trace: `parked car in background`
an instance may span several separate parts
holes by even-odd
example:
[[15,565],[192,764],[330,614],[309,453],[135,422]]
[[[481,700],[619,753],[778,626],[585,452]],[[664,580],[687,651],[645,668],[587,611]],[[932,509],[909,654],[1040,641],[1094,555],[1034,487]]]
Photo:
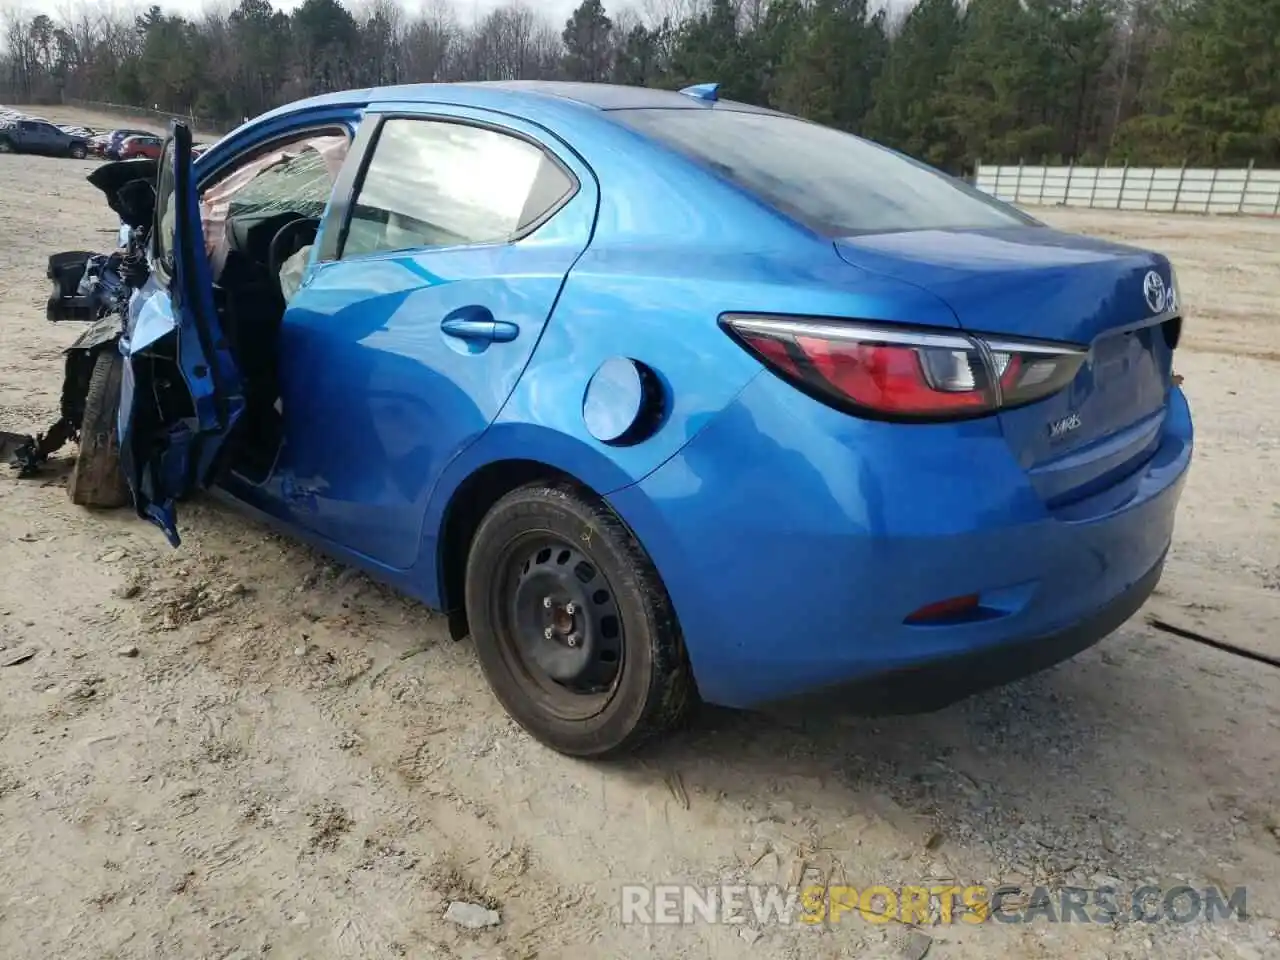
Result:
[[118,149],[118,159],[124,160],[141,158],[158,159],[162,150],[163,141],[161,137],[149,134],[129,136],[120,143]]
[[23,117],[0,129],[0,153],[20,153],[70,157],[80,159],[88,155],[88,138],[68,134],[47,120]]
[[102,354],[120,388],[118,458],[137,510],[179,544],[175,501],[200,486],[447,613],[454,637],[470,635],[493,692],[519,724],[556,750],[587,757],[619,752],[676,724],[698,699],[735,708],[831,693],[853,709],[927,710],[1055,663],[1104,638],[1140,607],[1159,582],[1194,444],[1190,409],[1172,371],[1184,310],[1171,262],[1161,254],[1059,231],[940,172],[854,135],[719,97],[715,84],[674,91],[569,83],[417,85],[335,93],[283,107],[235,131],[193,162],[189,130],[178,124],[158,163],[153,200],[127,224],[155,230],[117,349]]
[[119,149],[123,141],[133,136],[156,136],[151,131],[127,128],[121,128],[112,131],[108,134],[108,138],[103,150],[103,155],[106,159],[115,160],[120,159]]
[[102,133],[91,138],[88,142],[89,153],[94,156],[102,157],[105,156],[105,150],[110,140],[110,133]]

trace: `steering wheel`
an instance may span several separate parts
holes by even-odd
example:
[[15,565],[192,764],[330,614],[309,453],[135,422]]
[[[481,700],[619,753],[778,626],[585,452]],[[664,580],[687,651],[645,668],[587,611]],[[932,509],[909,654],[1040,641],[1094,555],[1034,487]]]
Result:
[[268,248],[267,254],[269,275],[275,279],[278,286],[281,268],[286,260],[308,245],[313,244],[319,229],[320,222],[317,218],[299,217],[283,225],[273,236]]

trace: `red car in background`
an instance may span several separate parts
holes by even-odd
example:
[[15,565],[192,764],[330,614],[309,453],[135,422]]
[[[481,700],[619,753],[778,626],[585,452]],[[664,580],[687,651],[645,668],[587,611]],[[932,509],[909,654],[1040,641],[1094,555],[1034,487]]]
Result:
[[118,152],[120,160],[140,158],[159,159],[164,139],[153,135],[134,135],[122,140]]
[[155,136],[154,132],[140,129],[119,128],[109,132],[106,136],[107,138],[104,144],[102,153],[105,158],[111,160],[120,160],[119,149],[124,140],[133,136]]

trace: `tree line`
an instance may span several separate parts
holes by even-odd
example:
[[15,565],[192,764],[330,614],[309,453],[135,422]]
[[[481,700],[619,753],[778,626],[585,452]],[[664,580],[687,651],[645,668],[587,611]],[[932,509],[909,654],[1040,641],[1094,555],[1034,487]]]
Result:
[[673,87],[718,80],[726,97],[772,107],[871,137],[954,173],[969,169],[975,161],[1236,165],[1280,165],[1280,0],[920,0],[908,9],[861,0],[645,0],[642,7],[606,7],[602,0],[584,0],[565,23],[553,23],[517,0],[464,25],[446,0],[437,0],[412,17],[394,0],[306,0],[287,14],[264,0],[240,0],[233,10],[187,18],[153,5],[140,16],[122,17],[87,4],[64,18],[8,12],[0,23],[0,99],[27,103],[79,98],[147,106],[230,125],[293,99],[344,88],[421,81],[565,79]]

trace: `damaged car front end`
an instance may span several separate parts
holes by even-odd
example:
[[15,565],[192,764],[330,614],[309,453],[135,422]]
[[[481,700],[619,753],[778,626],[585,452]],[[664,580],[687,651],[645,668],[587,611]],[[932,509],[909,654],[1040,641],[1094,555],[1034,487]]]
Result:
[[[346,137],[310,137],[300,148],[275,147],[198,193],[190,130],[175,122],[158,160],[140,159],[105,164],[88,178],[104,195],[121,222],[117,248],[109,253],[67,251],[50,257],[47,273],[54,288],[45,309],[50,322],[84,322],[88,327],[67,350],[59,419],[46,431],[32,436],[0,435],[4,453],[22,476],[32,474],[69,440],[80,444],[68,485],[72,501],[85,506],[133,506],[139,516],[159,526],[173,546],[179,545],[175,507],[187,494],[215,483],[228,466],[223,452],[244,417],[248,393],[261,398],[255,439],[279,421],[278,387],[269,344],[311,247],[321,211],[279,206],[281,188],[287,197],[323,179],[320,189],[330,190],[347,145]],[[233,208],[241,214],[242,232],[233,231],[227,217]],[[248,346],[224,334],[224,324],[251,342]],[[248,355],[251,375],[242,376],[239,360]],[[268,372],[253,380],[255,358]]]
[[192,139],[186,126],[175,122],[159,159],[124,160],[102,166],[88,178],[104,195],[121,222],[117,249],[104,255],[73,251],[51,256],[47,273],[54,287],[45,311],[52,322],[82,321],[90,325],[67,351],[60,417],[47,431],[33,436],[5,435],[11,463],[22,474],[30,475],[68,440],[78,441],[79,450],[67,485],[72,501],[85,506],[122,506],[131,500],[138,514],[159,526],[173,545],[178,545],[174,503],[213,477],[223,441],[239,419],[244,404],[238,375],[217,317],[192,164]]
[[[115,441],[110,425],[115,404],[109,388],[119,383],[119,346],[131,297],[148,279],[147,249],[154,206],[155,160],[111,162],[94,170],[86,179],[104,194],[110,207],[120,218],[117,248],[108,254],[76,250],[51,254],[45,274],[53,287],[46,303],[46,318],[53,323],[78,322],[88,324],[78,338],[64,350],[64,375],[57,420],[42,432],[31,435],[0,433],[0,452],[21,477],[30,476],[69,441],[114,455]],[[99,466],[106,484],[86,483],[85,471],[73,470],[70,485],[73,501],[92,506],[119,506],[127,501],[127,490]],[[85,437],[86,426],[94,435]],[[100,383],[95,391],[95,373]]]

